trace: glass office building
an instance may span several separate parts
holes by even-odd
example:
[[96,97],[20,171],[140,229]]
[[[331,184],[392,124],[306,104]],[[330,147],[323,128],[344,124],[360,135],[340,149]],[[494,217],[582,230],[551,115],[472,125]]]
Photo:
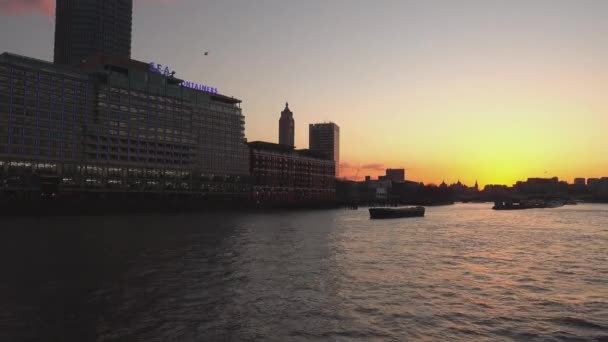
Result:
[[32,190],[52,193],[82,191],[212,194],[246,196],[249,167],[249,153],[244,134],[244,121],[239,100],[226,96],[181,86],[182,80],[150,71],[148,64],[125,58],[97,58],[78,68],[68,67],[4,52],[0,57],[0,175],[5,191]]

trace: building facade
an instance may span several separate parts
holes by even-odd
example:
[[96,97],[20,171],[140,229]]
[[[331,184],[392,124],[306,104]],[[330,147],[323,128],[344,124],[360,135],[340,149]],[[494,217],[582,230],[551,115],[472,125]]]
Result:
[[[518,192],[523,194],[534,195],[552,195],[560,193],[560,181],[556,176],[551,178],[528,178],[527,181],[519,181],[514,185],[514,189]],[[567,188],[566,191],[562,191],[567,193]]]
[[386,179],[387,179],[393,182],[401,182],[405,181],[405,169],[386,169]]
[[313,152],[308,150],[295,150],[291,147],[283,144],[276,144],[265,142],[249,142],[251,156],[250,169],[253,184],[252,193],[252,198],[255,202],[264,203],[296,204],[330,202],[336,199],[335,171],[335,165],[332,161],[321,158]]
[[290,146],[295,146],[294,142],[295,128],[295,122],[293,118],[293,114],[290,110],[286,102],[285,109],[281,112],[281,116],[279,122],[279,144]]
[[340,148],[340,133],[339,126],[334,123],[318,123],[318,124],[309,124],[309,146],[310,150],[321,154],[324,158],[335,161],[336,176],[340,175],[339,174]]
[[89,57],[98,55],[130,57],[131,51],[132,17],[133,0],[106,0],[102,1],[88,0],[56,0],[56,9],[54,60],[57,64],[76,65]]
[[181,86],[182,80],[149,71],[148,64],[128,59],[101,59],[84,70],[11,54],[5,53],[0,56],[0,170],[5,191],[39,191],[52,193],[73,192],[124,192],[214,194],[246,197],[248,192],[249,153],[244,134],[244,120],[238,99]]

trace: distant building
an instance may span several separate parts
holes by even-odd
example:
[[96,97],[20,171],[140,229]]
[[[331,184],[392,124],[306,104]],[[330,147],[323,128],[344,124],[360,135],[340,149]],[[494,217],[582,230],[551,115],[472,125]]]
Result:
[[295,123],[293,118],[293,114],[290,110],[286,102],[285,109],[281,112],[281,116],[279,122],[279,144],[290,146],[295,146],[294,142],[295,128]]
[[386,169],[386,179],[390,180],[393,182],[401,182],[405,181],[405,170],[403,169]]
[[555,194],[559,192],[560,188],[560,183],[557,177],[551,178],[528,178],[526,182],[520,181],[517,182],[514,187],[516,191],[525,194],[547,195],[551,194]]
[[594,187],[595,188],[591,191],[595,199],[603,200],[604,201],[608,200],[608,177],[602,177],[602,178],[598,180]]
[[451,189],[456,192],[463,192],[469,189],[468,187],[459,180],[458,179],[457,183],[452,184],[448,187]]
[[94,1],[72,0],[56,0],[56,9],[54,62],[58,64],[77,65],[89,57],[98,55],[111,56],[118,56],[130,58],[131,52],[132,17],[133,0],[114,0]]
[[485,186],[483,190],[484,192],[493,193],[505,193],[511,189],[508,186],[504,185],[499,185],[489,184]]
[[599,184],[600,180],[599,178],[588,178],[587,181],[587,186],[589,190],[593,192]]
[[339,169],[338,167],[340,159],[340,135],[339,126],[334,123],[318,123],[318,124],[309,124],[309,146],[310,150],[321,153],[326,159],[333,160],[336,165],[335,172],[337,177],[339,174]]
[[385,201],[389,199],[390,190],[392,187],[392,182],[389,180],[383,180],[379,179],[379,180],[366,183],[364,189],[364,196],[361,196],[369,201]]
[[367,182],[371,181],[371,176],[365,176],[365,182]]
[[320,156],[311,150],[296,150],[292,147],[282,144],[277,144],[266,142],[256,141],[248,143],[250,150],[250,171],[253,183],[252,194],[252,199],[257,202],[288,204],[316,203],[335,200],[336,196],[335,169],[335,163]]
[[589,191],[586,185],[586,179],[584,178],[575,178],[572,184],[567,184],[568,192],[571,195],[583,195],[589,193]]

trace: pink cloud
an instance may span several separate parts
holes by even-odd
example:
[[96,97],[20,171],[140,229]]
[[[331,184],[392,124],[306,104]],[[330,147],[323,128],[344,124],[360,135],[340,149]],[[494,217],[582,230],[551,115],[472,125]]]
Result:
[[385,168],[384,164],[376,163],[372,163],[374,164],[366,164],[361,166],[362,169],[380,171],[384,171],[385,169]]
[[380,163],[358,164],[346,161],[340,162],[340,178],[345,179],[361,181],[364,177],[369,175],[373,178],[378,176],[383,175],[386,168],[385,164]]
[[[28,14],[34,12],[39,12],[45,15],[53,16],[55,12],[55,0],[0,0],[0,13],[12,15]],[[169,6],[175,4],[182,0],[135,0],[136,3],[157,4]]]
[[181,1],[182,0],[134,0],[135,3],[155,3],[163,5],[172,5],[177,3]]
[[0,0],[0,12],[6,14],[13,15],[22,14],[26,14],[32,12],[39,12],[51,16],[55,13],[55,0]]

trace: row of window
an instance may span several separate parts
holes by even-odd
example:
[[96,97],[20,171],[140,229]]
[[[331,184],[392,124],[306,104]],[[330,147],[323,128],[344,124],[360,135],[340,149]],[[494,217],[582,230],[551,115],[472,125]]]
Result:
[[15,174],[37,173],[76,177],[80,176],[108,177],[125,180],[138,179],[161,179],[186,180],[195,182],[234,183],[245,183],[249,180],[247,176],[218,175],[194,172],[190,170],[168,169],[128,168],[100,166],[93,165],[61,164],[46,162],[14,161],[0,161],[0,172],[4,173]]

